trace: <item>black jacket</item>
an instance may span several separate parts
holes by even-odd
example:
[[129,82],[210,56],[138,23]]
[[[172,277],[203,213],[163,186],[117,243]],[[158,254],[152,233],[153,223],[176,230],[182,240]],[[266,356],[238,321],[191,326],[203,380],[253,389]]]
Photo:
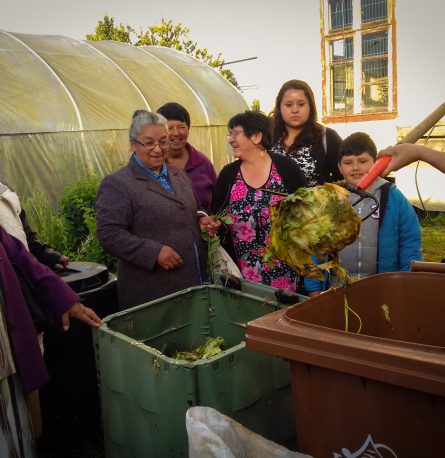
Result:
[[336,131],[330,128],[326,128],[326,141],[327,147],[325,152],[326,174],[326,181],[330,182],[335,181],[343,180],[343,177],[340,172],[338,166],[338,152],[342,139]]
[[24,212],[23,208],[19,216],[23,226],[27,241],[30,252],[37,258],[39,262],[53,269],[58,262],[61,256],[61,253],[53,249],[47,244],[39,240],[37,233],[32,229],[27,218],[25,211]]

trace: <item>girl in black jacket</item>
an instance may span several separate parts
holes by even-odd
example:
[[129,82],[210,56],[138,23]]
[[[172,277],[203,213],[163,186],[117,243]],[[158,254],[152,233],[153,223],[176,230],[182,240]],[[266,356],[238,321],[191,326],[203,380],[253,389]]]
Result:
[[338,169],[338,149],[341,142],[340,136],[332,129],[326,128],[317,122],[317,113],[313,91],[306,82],[298,80],[290,80],[283,84],[277,96],[275,106],[272,113],[273,125],[273,145],[269,151],[290,157],[298,164],[308,180],[308,185],[313,186],[327,182],[341,180],[342,177]]

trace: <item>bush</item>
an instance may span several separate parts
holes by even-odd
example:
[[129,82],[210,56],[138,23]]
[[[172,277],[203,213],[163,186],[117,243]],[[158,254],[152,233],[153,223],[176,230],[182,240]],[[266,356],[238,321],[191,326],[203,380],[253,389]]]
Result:
[[99,263],[107,266],[111,272],[115,272],[116,270],[117,259],[104,251],[98,240],[97,233],[96,212],[95,208],[84,208],[83,215],[83,221],[87,230],[85,237],[82,238],[77,246],[77,258],[80,260]]
[[52,209],[47,198],[41,193],[36,193],[22,203],[33,227],[37,232],[40,238],[62,253],[69,257],[71,261],[83,261],[94,262],[106,265],[112,273],[116,271],[116,259],[105,252],[98,241],[97,233],[95,204],[97,192],[101,179],[94,177],[88,177],[73,183],[65,188],[58,212]]
[[80,245],[83,240],[87,237],[90,232],[87,222],[87,218],[94,214],[95,216],[95,204],[98,188],[100,183],[100,179],[95,177],[81,179],[73,183],[64,189],[63,196],[60,202],[60,212],[65,221],[69,233],[72,238],[71,244],[76,247]]

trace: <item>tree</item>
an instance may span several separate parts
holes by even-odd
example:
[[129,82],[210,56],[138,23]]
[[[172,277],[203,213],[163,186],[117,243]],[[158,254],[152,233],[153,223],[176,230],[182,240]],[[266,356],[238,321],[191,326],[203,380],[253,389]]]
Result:
[[114,19],[109,17],[105,12],[103,20],[98,22],[98,24],[95,28],[95,34],[86,34],[86,39],[94,41],[109,40],[123,42],[127,43],[131,43],[130,34],[135,31],[131,27],[120,24],[117,28],[114,24]]
[[[162,19],[161,24],[148,26],[146,32],[141,29],[138,34],[133,27],[127,25],[119,24],[119,26],[115,26],[113,17],[112,19],[105,12],[103,20],[100,20],[95,28],[95,33],[86,35],[86,39],[95,41],[106,40],[120,41],[138,46],[155,45],[169,47],[186,53],[202,61],[208,65],[218,70],[230,83],[239,88],[238,83],[232,71],[227,69],[223,68],[225,62],[220,52],[216,57],[210,53],[207,48],[199,48],[197,43],[189,38],[190,28],[183,27],[181,23],[174,24],[173,20],[166,21]],[[132,43],[131,36],[136,36],[136,40]]]
[[251,105],[251,109],[254,111],[261,111],[260,106],[260,100],[255,98],[254,100],[253,98]]

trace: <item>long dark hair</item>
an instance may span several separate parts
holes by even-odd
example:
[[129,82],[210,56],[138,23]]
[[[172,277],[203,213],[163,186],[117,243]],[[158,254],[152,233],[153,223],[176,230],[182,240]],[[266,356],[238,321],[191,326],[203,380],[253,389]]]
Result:
[[315,98],[312,90],[306,82],[301,80],[289,80],[282,85],[277,95],[274,108],[271,113],[271,117],[273,122],[273,144],[277,143],[287,136],[288,133],[283,119],[281,113],[281,105],[285,92],[289,90],[302,90],[308,100],[310,108],[309,118],[303,128],[302,132],[299,134],[291,148],[299,146],[310,145],[322,141],[322,127],[317,120],[317,110],[315,102]]

